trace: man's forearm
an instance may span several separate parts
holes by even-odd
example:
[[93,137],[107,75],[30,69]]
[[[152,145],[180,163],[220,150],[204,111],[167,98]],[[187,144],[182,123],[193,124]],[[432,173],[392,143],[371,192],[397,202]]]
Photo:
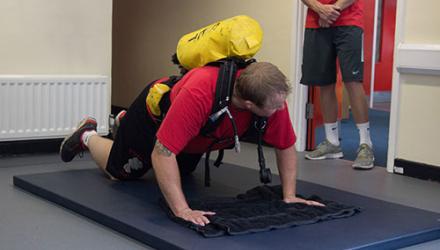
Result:
[[[307,7],[311,9],[317,13],[320,13],[322,8],[322,5],[324,5],[317,0],[301,0]],[[337,6],[338,6],[340,10],[343,10],[351,5],[356,1],[359,1],[357,0],[338,0],[333,4]]]
[[181,183],[180,175],[177,162],[175,155],[170,152],[159,143],[160,145],[156,144],[152,153],[152,162],[156,177],[160,188],[170,208],[176,216],[180,212],[189,209],[189,207],[182,190]]
[[339,0],[335,2],[335,4],[341,11],[345,9],[351,5],[355,2],[359,0]]
[[296,196],[296,188],[297,166],[297,158],[296,151],[294,145],[286,149],[282,150],[276,150],[277,164],[281,180],[283,193],[283,201],[289,203],[294,203],[298,202],[310,205],[320,206],[324,206],[324,204],[311,200],[306,200]]
[[317,0],[301,0],[306,6],[314,11],[314,12],[319,13],[320,13],[322,4]]
[[277,163],[282,185],[284,198],[292,197],[296,197],[296,188],[297,166],[297,160],[296,151],[294,145],[284,150],[280,150],[276,149]]
[[323,4],[316,0],[302,0],[302,1],[308,8],[312,10],[318,14],[320,18],[328,24],[332,24],[335,20],[336,21],[340,14],[340,10],[338,6],[331,4]]

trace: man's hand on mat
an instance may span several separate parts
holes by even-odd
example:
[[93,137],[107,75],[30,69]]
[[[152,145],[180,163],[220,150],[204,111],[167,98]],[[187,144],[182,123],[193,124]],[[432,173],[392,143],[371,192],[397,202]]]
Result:
[[303,203],[307,205],[318,206],[325,206],[324,204],[311,200],[307,200],[297,197],[289,197],[282,199],[287,203]]
[[191,208],[187,208],[180,211],[175,215],[185,220],[201,226],[204,226],[210,223],[209,219],[204,215],[213,215],[216,213],[214,212],[204,211],[196,210],[192,210]]

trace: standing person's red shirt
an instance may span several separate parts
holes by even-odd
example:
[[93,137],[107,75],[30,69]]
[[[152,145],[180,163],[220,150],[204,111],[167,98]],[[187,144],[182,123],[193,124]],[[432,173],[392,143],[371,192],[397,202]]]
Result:
[[[219,68],[212,66],[205,66],[205,67],[193,69],[184,76],[173,88],[170,95],[171,104],[170,108],[157,133],[157,139],[167,148],[176,155],[181,152],[190,153],[205,153],[213,141],[213,139],[200,135],[200,130],[206,122],[210,114],[215,94],[216,84]],[[284,149],[290,147],[295,143],[296,139],[289,116],[287,105],[283,109],[276,112],[268,119],[268,124],[263,139],[267,143],[279,149]],[[230,110],[236,123],[239,136],[243,135],[251,125],[252,117],[252,112],[240,110],[230,104]],[[233,128],[230,120],[226,116],[220,124],[212,134],[215,138],[233,138]],[[223,144],[217,144],[211,149],[215,150],[233,145],[233,141],[229,141]]]
[[[356,0],[355,2],[342,11],[339,17],[331,26],[357,26],[363,29],[364,22],[363,18],[363,14],[364,10],[363,0]],[[320,28],[319,23],[319,15],[311,9],[309,7],[307,14],[305,28]],[[337,0],[317,0],[323,4],[334,4]]]

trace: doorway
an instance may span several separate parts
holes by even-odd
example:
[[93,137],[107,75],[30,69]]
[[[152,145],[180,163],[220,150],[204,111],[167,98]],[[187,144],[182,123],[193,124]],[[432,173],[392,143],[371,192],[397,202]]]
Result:
[[[364,15],[365,19],[364,36],[364,88],[368,98],[370,110],[369,115],[371,133],[376,159],[375,165],[386,167],[387,161],[389,124],[391,97],[392,73],[394,45],[397,0],[377,0],[375,1],[364,1]],[[340,120],[340,129],[341,145],[345,155],[345,159],[353,161],[356,157],[356,151],[358,147],[359,137],[357,130],[350,112],[349,102],[342,83],[340,73],[338,73],[337,85],[336,89],[338,98],[338,120]],[[308,88],[308,103],[305,108],[308,110],[313,110],[313,115],[306,111],[307,119],[307,132],[305,150],[313,150],[318,143],[325,139],[325,136],[319,102],[319,89],[315,88]]]

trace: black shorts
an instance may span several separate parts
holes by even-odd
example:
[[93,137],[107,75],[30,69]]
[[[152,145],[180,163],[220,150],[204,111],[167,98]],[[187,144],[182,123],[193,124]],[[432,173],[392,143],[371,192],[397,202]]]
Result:
[[311,29],[307,28],[305,32],[303,54],[302,75],[301,84],[316,86],[322,86],[336,83],[336,58],[338,58],[343,80],[345,82],[363,82],[363,30],[356,26],[339,26],[338,27]]
[[[148,93],[149,87],[147,86],[131,105],[126,114],[122,119],[107,162],[106,171],[114,177],[121,180],[128,179],[135,179],[143,176],[148,170],[152,168],[151,156],[156,140],[156,133],[158,129],[158,125],[154,122],[148,113],[146,107],[145,100]],[[203,154],[193,154],[181,153],[176,157],[180,170],[180,174],[186,174],[192,172],[196,167],[202,155]]]

